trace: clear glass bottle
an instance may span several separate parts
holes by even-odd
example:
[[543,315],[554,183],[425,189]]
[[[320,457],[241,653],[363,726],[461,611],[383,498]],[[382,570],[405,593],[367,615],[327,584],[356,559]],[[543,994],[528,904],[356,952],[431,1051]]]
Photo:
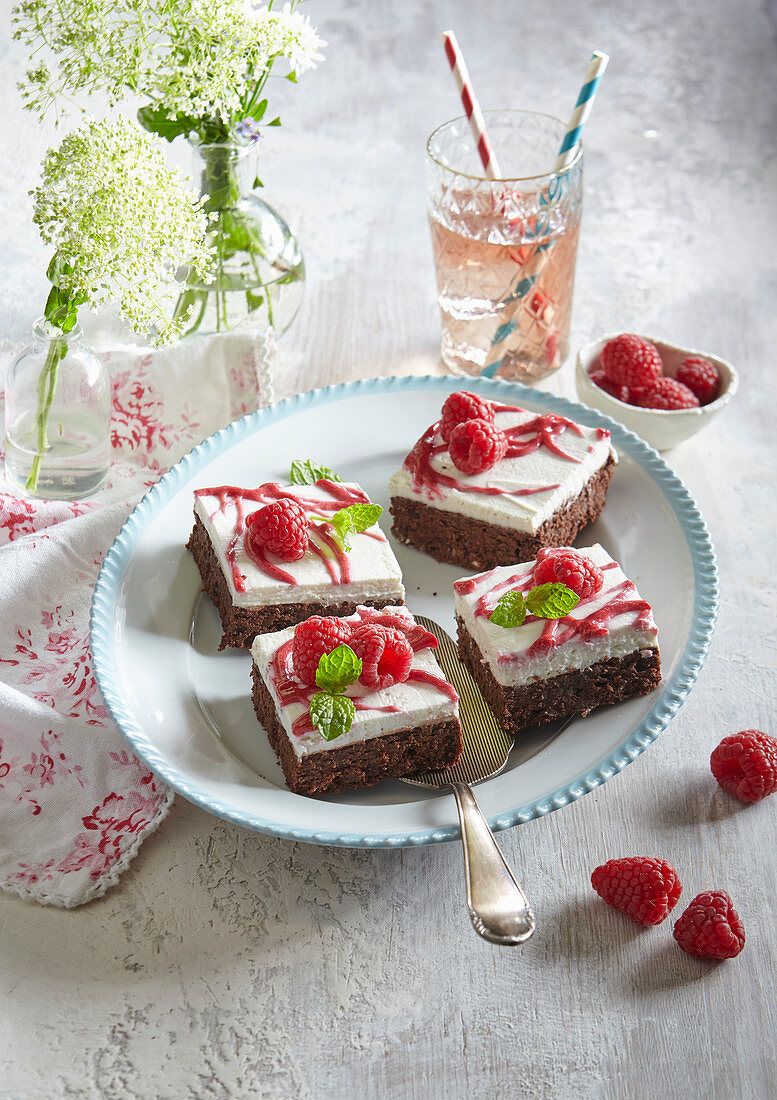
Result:
[[190,310],[185,333],[209,333],[229,331],[241,326],[273,326],[279,335],[289,326],[299,308],[303,296],[305,269],[300,245],[284,219],[260,197],[255,182],[255,159],[252,143],[231,142],[223,144],[192,144],[196,160],[196,173],[210,218],[208,241],[216,260],[215,278],[207,285],[189,278],[176,306],[176,317]]
[[39,318],[33,327],[33,342],[24,349],[8,369],[5,390],[5,476],[9,484],[27,495],[54,500],[78,500],[95,493],[105,483],[110,463],[110,432],[111,386],[107,370],[95,353],[81,343],[82,331],[78,324],[67,334],[51,333],[44,318]]

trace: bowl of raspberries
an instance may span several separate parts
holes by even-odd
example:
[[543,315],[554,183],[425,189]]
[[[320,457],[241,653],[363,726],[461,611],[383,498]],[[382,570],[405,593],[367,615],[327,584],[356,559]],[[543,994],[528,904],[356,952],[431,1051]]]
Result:
[[666,450],[687,439],[713,418],[733,397],[738,385],[738,375],[730,364],[716,356],[635,334],[611,334],[585,345],[578,354],[576,379],[578,395],[584,403],[610,415],[659,450]]

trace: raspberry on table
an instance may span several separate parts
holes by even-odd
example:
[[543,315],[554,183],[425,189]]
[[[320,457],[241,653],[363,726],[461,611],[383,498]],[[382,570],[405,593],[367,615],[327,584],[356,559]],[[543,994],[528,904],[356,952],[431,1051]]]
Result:
[[295,675],[304,685],[313,686],[321,655],[330,653],[341,644],[350,644],[351,632],[351,624],[345,620],[334,617],[313,616],[295,627],[292,645],[292,662]]
[[534,571],[534,580],[536,585],[554,582],[564,584],[582,599],[595,594],[602,588],[604,577],[601,569],[588,559],[570,548],[544,548],[539,551]]
[[599,369],[591,372],[590,377],[593,383],[617,399],[629,404],[629,396],[630,392],[628,386],[618,383],[613,382],[608,378],[603,370]]
[[455,466],[463,473],[469,475],[480,473],[490,468],[507,454],[508,439],[505,433],[499,430],[491,423],[482,419],[473,419],[461,423],[452,430],[448,444],[451,458]]
[[454,428],[461,423],[475,419],[493,423],[494,419],[494,407],[491,403],[467,391],[452,392],[442,406],[442,413],[439,430],[443,440],[447,443]]
[[680,879],[672,865],[658,858],[636,857],[626,857],[609,860],[595,869],[591,877],[592,886],[605,902],[624,913],[637,923],[647,926],[660,924],[675,906],[682,890]]
[[600,365],[606,376],[611,382],[630,387],[643,387],[660,378],[663,373],[663,365],[659,351],[652,343],[634,334],[622,334],[607,343],[600,353]]
[[731,899],[725,891],[708,891],[699,894],[694,898],[675,924],[673,934],[680,947],[689,954],[699,958],[719,960],[733,958],[741,952],[745,943],[745,932],[740,918],[733,906]]
[[247,529],[246,538],[248,542],[289,562],[298,560],[304,556],[309,544],[308,523],[304,509],[293,498],[283,498],[266,505],[246,518]]
[[701,405],[706,405],[715,400],[719,392],[721,380],[718,368],[709,360],[703,357],[695,356],[685,358],[678,368],[676,374],[677,381],[688,387],[694,394]]
[[404,633],[396,628],[366,624],[354,628],[349,644],[358,657],[362,659],[362,671],[358,681],[371,690],[382,690],[407,680],[413,661],[413,650]]
[[748,729],[724,738],[711,754],[710,764],[713,775],[724,790],[741,801],[756,802],[777,791],[777,740],[759,730]]
[[663,377],[632,393],[632,402],[644,408],[659,409],[664,411],[694,408],[699,406],[699,400],[691,390],[680,382],[668,377]]

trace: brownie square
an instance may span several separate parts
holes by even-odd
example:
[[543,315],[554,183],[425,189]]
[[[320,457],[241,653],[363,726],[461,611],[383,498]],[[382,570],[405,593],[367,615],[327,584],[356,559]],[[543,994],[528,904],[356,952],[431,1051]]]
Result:
[[405,633],[415,651],[408,681],[372,692],[357,682],[345,691],[356,702],[356,714],[350,730],[335,741],[326,741],[309,720],[307,709],[316,687],[305,688],[295,677],[291,652],[293,628],[257,637],[252,646],[252,700],[257,717],[280,761],[289,790],[311,796],[370,786],[384,780],[454,765],[462,750],[456,693],[442,674],[420,629],[406,608],[396,606],[380,611],[361,606],[349,620],[356,624],[391,625]]
[[[319,515],[326,520],[336,509],[352,502],[370,502],[359,486],[321,480],[312,485],[282,486],[271,482],[251,490],[225,486],[195,491],[194,527],[187,544],[199,569],[205,591],[219,612],[223,633],[220,647],[248,647],[257,635],[293,625],[314,614],[343,616],[353,613],[359,604],[380,607],[405,601],[400,567],[378,524],[361,533],[351,535],[351,549],[346,553],[338,547],[330,525],[320,522]],[[246,536],[253,512],[285,495],[297,500],[308,518],[309,546],[300,560],[287,562],[268,552],[259,559],[251,555]]]
[[459,459],[442,437],[440,420],[431,425],[390,480],[392,531],[400,541],[423,551],[438,560],[477,571],[532,558],[542,547],[569,545],[601,512],[617,458],[606,430],[589,428],[555,414],[539,414],[497,402],[485,402],[504,443],[504,456],[479,473],[465,473],[454,464]]
[[657,631],[650,606],[640,596],[637,589],[600,545],[574,551],[601,570],[602,586],[598,591],[580,599],[576,607],[560,619],[541,619],[529,614],[520,625],[506,628],[491,622],[490,616],[501,595],[516,590],[526,593],[533,587],[535,562],[503,567],[455,583],[460,658],[472,674],[499,723],[509,733],[574,715],[584,716],[598,706],[616,703],[651,691],[662,682]]

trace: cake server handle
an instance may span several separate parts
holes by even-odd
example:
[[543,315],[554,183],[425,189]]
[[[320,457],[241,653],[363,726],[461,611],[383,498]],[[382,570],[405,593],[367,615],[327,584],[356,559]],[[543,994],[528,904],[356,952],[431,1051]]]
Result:
[[530,938],[535,929],[535,921],[524,894],[502,854],[469,785],[454,781],[451,785],[455,796],[461,828],[465,865],[467,903],[471,920],[476,932],[485,939],[495,944],[509,946],[521,944]]

